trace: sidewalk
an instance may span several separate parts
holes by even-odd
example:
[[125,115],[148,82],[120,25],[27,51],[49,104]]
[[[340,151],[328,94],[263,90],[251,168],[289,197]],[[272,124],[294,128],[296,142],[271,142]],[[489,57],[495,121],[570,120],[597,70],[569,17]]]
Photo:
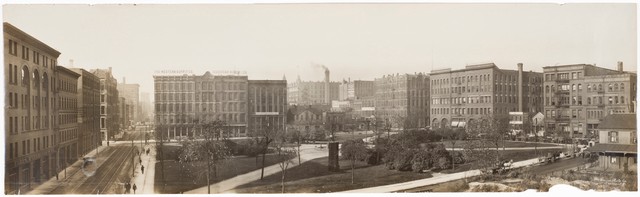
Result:
[[137,187],[136,194],[154,194],[155,172],[156,155],[155,146],[151,144],[145,145],[145,150],[148,149],[150,150],[149,154],[143,153],[142,156],[142,164],[144,167],[144,173],[143,175],[139,164],[136,164],[135,175],[132,179],[132,183],[134,183]]
[[[77,160],[72,164],[66,168],[66,177],[65,174],[65,169],[61,169],[61,170],[58,174],[58,179],[57,181],[55,175],[48,180],[39,185],[36,186],[31,190],[25,193],[29,195],[42,194],[51,194],[55,190],[61,186],[65,186],[69,185],[76,179],[80,178],[80,176],[84,177],[84,175],[80,172],[83,165],[84,161],[82,158]],[[97,159],[96,163],[99,167],[106,159],[103,154],[103,152],[110,148],[105,145],[98,147],[100,154],[101,158],[95,158]],[[82,157],[94,157],[96,154],[96,148],[88,153]]]
[[[401,183],[368,188],[359,189],[340,192],[341,193],[384,193],[395,192],[414,188],[431,185],[452,181],[460,179],[472,177],[481,175],[483,173],[479,170],[471,170],[462,172],[450,174],[445,174],[435,177],[412,181]],[[511,168],[519,168],[539,163],[538,162],[538,158],[533,159],[525,160],[524,161],[514,162]]]
[[[241,185],[260,180],[261,169],[259,169],[254,171],[231,178],[211,185],[211,193],[234,193],[233,189]],[[305,147],[301,149],[301,163],[312,160],[318,158],[324,157],[328,155],[328,149],[317,150],[313,145],[302,145]],[[281,171],[279,164],[275,164],[270,166],[265,167],[264,172],[265,177],[275,174]],[[183,194],[207,194],[207,186],[205,186],[200,188],[185,192]],[[289,165],[288,169],[292,168],[298,165],[298,158],[296,157],[290,160],[294,162]]]

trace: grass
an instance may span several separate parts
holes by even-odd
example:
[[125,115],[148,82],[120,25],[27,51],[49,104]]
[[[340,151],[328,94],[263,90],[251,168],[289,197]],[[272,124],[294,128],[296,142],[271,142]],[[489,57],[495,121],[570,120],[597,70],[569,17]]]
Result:
[[[181,163],[175,160],[172,154],[174,150],[178,149],[175,147],[167,147],[165,150],[164,170],[165,174],[166,184],[162,182],[161,170],[161,166],[160,162],[155,164],[155,184],[156,192],[166,194],[176,194],[205,186],[207,185],[204,167],[204,165],[198,166],[194,166],[190,164]],[[256,157],[236,157],[225,161],[222,165],[218,167],[216,178],[212,177],[211,184],[253,171],[261,168],[262,157],[258,157],[258,163],[256,164]],[[277,163],[278,161],[275,155],[267,155],[265,161],[265,166],[269,166]],[[164,184],[164,190],[162,187]]]
[[[512,141],[505,141],[504,147],[508,148],[512,148],[529,147],[535,147],[535,143],[531,142],[531,143]],[[455,144],[455,148],[462,148],[468,142],[466,141],[462,141],[458,140]],[[453,148],[451,141],[445,141],[443,142],[437,142],[435,143],[443,144],[448,148]],[[537,143],[538,148],[539,147],[553,147],[557,145],[541,143]],[[502,147],[502,143],[499,144],[501,144],[500,146]]]
[[[340,166],[341,172],[329,172],[327,165],[328,159],[325,157],[306,162],[299,166],[289,169],[287,172],[285,187],[287,193],[322,193],[342,191],[390,184],[428,178],[432,176],[426,172],[421,174],[410,172],[401,172],[393,170],[387,170],[384,165],[370,166],[363,162],[357,162],[355,173],[354,184],[351,184],[351,168],[350,161],[340,160]],[[266,177],[261,181],[256,181],[236,188],[235,192],[240,193],[281,193],[281,174],[279,173],[274,175]]]
[[[363,139],[363,138],[375,136],[375,133],[371,131],[357,131],[353,132],[336,132],[335,135],[335,140],[338,141],[344,141],[356,139]],[[384,136],[386,137],[386,132]]]

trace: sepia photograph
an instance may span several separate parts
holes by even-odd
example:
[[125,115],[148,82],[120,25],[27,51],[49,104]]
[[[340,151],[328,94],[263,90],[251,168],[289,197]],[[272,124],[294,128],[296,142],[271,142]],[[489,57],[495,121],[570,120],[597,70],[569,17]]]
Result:
[[350,1],[273,2],[243,1],[239,3],[208,1],[164,3],[160,1],[77,2],[52,1],[26,4],[14,1],[2,3],[3,57],[3,103],[4,195],[97,195],[216,194],[322,194],[438,193],[455,195],[493,192],[524,193],[579,191],[637,193],[637,106],[638,4],[632,1],[551,3],[517,2],[364,2]]

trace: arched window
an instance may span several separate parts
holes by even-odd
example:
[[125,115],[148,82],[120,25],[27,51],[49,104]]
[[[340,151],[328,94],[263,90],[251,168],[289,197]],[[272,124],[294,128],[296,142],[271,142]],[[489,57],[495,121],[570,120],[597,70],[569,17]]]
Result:
[[44,74],[43,72],[42,79],[42,84],[43,90],[47,91],[48,89],[48,83],[49,85],[48,80],[49,82],[48,77],[48,76],[46,72]]
[[577,89],[575,84],[572,84],[572,91],[576,91],[576,89]]
[[599,91],[604,90],[602,88],[602,84],[598,84],[598,90],[601,90]]
[[34,81],[33,87],[37,89],[39,89],[40,85],[40,78],[38,70],[34,70],[33,75],[33,83]]
[[617,91],[618,89],[618,84],[614,84],[614,90]]
[[591,105],[591,98],[589,97],[587,97],[587,104],[590,105]]
[[591,91],[591,85],[589,83],[587,86],[587,91]]
[[617,104],[619,104],[619,100],[617,96],[615,97],[614,97],[616,105]]
[[611,84],[608,85],[608,90],[611,91],[613,90],[613,85]]
[[620,90],[623,91],[624,91],[624,83],[621,83],[620,86]]
[[623,105],[625,103],[624,96],[621,96],[620,99],[620,101]]
[[582,91],[582,87],[581,84],[578,84],[578,91]]
[[23,86],[28,85],[29,85],[30,79],[30,74],[27,66],[23,66],[21,74],[21,78],[22,84]]

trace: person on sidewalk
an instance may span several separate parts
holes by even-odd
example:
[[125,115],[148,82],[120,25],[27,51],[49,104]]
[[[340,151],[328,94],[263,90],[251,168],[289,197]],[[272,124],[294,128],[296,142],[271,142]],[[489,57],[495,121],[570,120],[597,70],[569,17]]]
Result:
[[137,189],[137,187],[135,183],[134,182],[133,186],[132,190],[133,188],[133,190],[134,195]]
[[144,174],[144,166],[142,164],[141,167],[142,174]]

